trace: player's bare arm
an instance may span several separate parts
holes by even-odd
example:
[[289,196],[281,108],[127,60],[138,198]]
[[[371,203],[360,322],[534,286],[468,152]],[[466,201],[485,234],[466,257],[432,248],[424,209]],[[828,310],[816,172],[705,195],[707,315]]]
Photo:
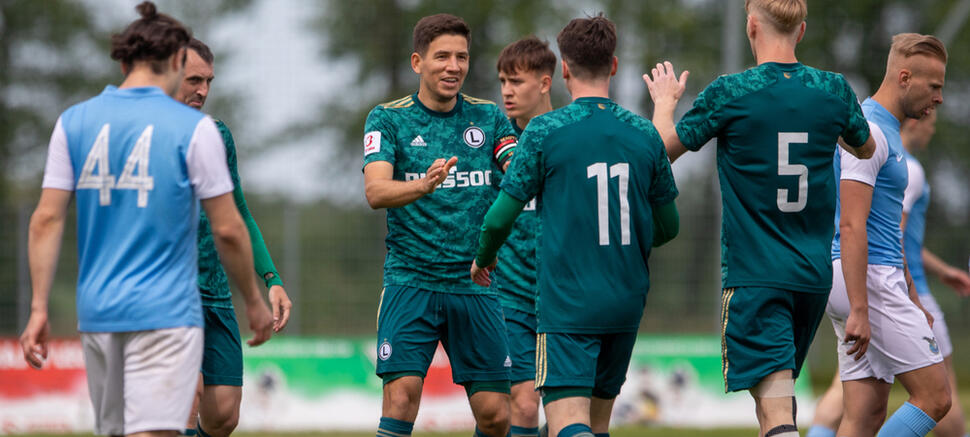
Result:
[[273,317],[261,296],[255,277],[251,272],[253,258],[248,232],[235,204],[232,192],[211,198],[202,200],[202,206],[210,220],[214,240],[224,267],[230,277],[242,294],[246,308],[246,312],[254,337],[246,342],[251,346],[257,346],[268,340],[272,336]]
[[847,293],[850,304],[850,311],[845,327],[845,343],[856,342],[847,352],[858,360],[865,354],[870,337],[870,330],[868,316],[868,299],[866,282],[868,263],[868,245],[866,223],[871,206],[873,187],[862,182],[851,180],[841,180],[840,185],[841,214],[839,226],[841,237],[841,256]]
[[41,368],[48,352],[47,345],[50,328],[48,318],[48,299],[56,270],[68,206],[74,192],[49,188],[43,190],[37,207],[30,220],[28,248],[29,263],[32,283],[32,297],[30,318],[20,339],[26,362],[35,368]]
[[685,91],[687,78],[690,71],[684,70],[678,78],[671,63],[667,61],[651,69],[652,79],[650,74],[644,74],[643,77],[654,104],[654,113],[652,121],[663,141],[670,161],[673,162],[688,150],[682,144],[676,131],[675,124],[673,118],[677,103]]
[[922,257],[925,270],[939,277],[942,282],[951,288],[960,296],[970,296],[970,276],[967,272],[952,266],[945,262],[929,250],[924,247],[922,250]]
[[364,169],[365,187],[365,195],[372,209],[401,207],[411,203],[425,195],[434,192],[437,186],[443,182],[451,169],[457,162],[457,156],[449,159],[439,158],[431,164],[422,178],[410,181],[399,181],[393,179],[393,164],[385,161],[377,161],[367,164]]
[[853,147],[844,142],[843,138],[839,136],[838,143],[845,151],[859,159],[868,159],[872,157],[874,153],[876,145],[874,138],[871,135],[861,147]]

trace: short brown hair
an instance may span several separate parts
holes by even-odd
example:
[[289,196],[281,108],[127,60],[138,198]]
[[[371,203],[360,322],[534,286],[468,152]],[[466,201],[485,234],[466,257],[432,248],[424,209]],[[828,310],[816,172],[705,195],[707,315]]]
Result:
[[904,59],[917,55],[922,55],[936,58],[946,64],[948,56],[944,43],[934,36],[914,33],[901,33],[893,37],[891,46],[890,57],[900,56]]
[[458,35],[463,36],[470,44],[470,30],[467,24],[459,17],[449,14],[442,13],[424,17],[418,21],[413,30],[413,47],[415,52],[422,56],[424,56],[432,41],[440,35]]
[[211,66],[214,61],[214,56],[212,52],[208,46],[200,40],[196,38],[192,38],[188,44],[187,47],[197,53],[201,59]]
[[497,71],[508,74],[512,74],[518,71],[522,72],[529,71],[552,75],[554,74],[557,60],[556,56],[549,47],[548,42],[542,41],[533,35],[508,44],[500,53],[497,63]]
[[617,42],[616,30],[614,24],[601,13],[594,17],[588,18],[577,18],[570,21],[557,36],[557,41],[561,56],[575,76],[583,78],[595,78],[609,75],[612,65],[613,56]]
[[168,15],[159,13],[153,2],[145,1],[135,7],[141,17],[130,24],[122,33],[111,35],[111,58],[119,61],[130,67],[135,61],[149,61],[153,73],[160,74],[165,70],[164,61],[187,45],[191,39],[191,32],[180,22]]
[[745,0],[745,8],[748,14],[752,13],[752,6],[763,12],[764,17],[767,18],[777,31],[783,34],[789,34],[794,32],[807,17],[807,5],[806,0]]

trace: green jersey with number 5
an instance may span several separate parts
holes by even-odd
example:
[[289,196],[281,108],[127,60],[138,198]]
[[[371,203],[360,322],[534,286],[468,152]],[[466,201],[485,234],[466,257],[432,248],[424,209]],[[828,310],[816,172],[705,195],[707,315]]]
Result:
[[855,94],[842,75],[815,69],[801,64],[765,63],[740,73],[722,76],[709,85],[696,99],[693,107],[676,126],[678,136],[688,150],[698,150],[712,138],[717,138],[717,164],[723,204],[721,239],[722,243],[722,283],[725,288],[749,286],[770,287],[802,292],[828,293],[832,280],[831,251],[837,184],[834,176],[833,161],[839,136],[852,147],[862,146],[869,137],[869,129]]
[[677,191],[662,141],[651,122],[622,108],[606,98],[584,97],[567,106],[532,119],[520,139],[517,152],[500,187],[509,195],[524,202],[536,196],[539,222],[537,257],[539,290],[536,304],[538,332],[589,334],[637,331],[649,286],[648,258],[652,246],[653,228],[652,209],[673,202]]

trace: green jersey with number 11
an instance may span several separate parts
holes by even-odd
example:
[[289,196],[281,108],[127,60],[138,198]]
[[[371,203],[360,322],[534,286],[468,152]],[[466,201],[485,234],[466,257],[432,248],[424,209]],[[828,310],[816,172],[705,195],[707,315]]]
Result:
[[828,293],[832,282],[831,248],[837,187],[833,167],[838,138],[842,136],[847,144],[854,147],[862,146],[869,138],[869,129],[855,94],[842,75],[818,70],[801,64],[765,63],[741,73],[722,76],[709,85],[696,99],[693,107],[676,126],[678,136],[688,150],[698,150],[712,138],[717,138],[717,163],[723,206],[722,229],[722,282],[724,288],[751,286],[779,288],[792,291]]

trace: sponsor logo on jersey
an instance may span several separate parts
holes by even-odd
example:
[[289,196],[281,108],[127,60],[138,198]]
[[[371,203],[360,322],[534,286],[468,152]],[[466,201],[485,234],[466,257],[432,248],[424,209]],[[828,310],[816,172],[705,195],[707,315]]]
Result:
[[482,146],[485,142],[485,135],[484,131],[480,128],[476,126],[471,126],[466,129],[463,134],[463,138],[466,144],[470,147],[474,148],[478,148]]
[[[491,170],[484,170],[458,171],[457,167],[452,167],[447,178],[436,188],[458,188],[484,186],[491,186]],[[427,173],[409,173],[405,172],[405,181],[417,180],[425,177]]]
[[925,340],[928,342],[929,349],[931,353],[936,354],[940,353],[940,351],[937,342],[935,338],[925,337],[925,336],[921,338]]
[[367,156],[371,154],[380,152],[381,144],[381,131],[373,131],[365,134],[364,139],[364,156]]
[[380,346],[378,350],[378,356],[382,361],[386,361],[391,356],[392,352],[392,348],[389,342],[386,339]]
[[423,147],[427,146],[427,144],[420,135],[419,135],[414,138],[410,144],[412,146]]

